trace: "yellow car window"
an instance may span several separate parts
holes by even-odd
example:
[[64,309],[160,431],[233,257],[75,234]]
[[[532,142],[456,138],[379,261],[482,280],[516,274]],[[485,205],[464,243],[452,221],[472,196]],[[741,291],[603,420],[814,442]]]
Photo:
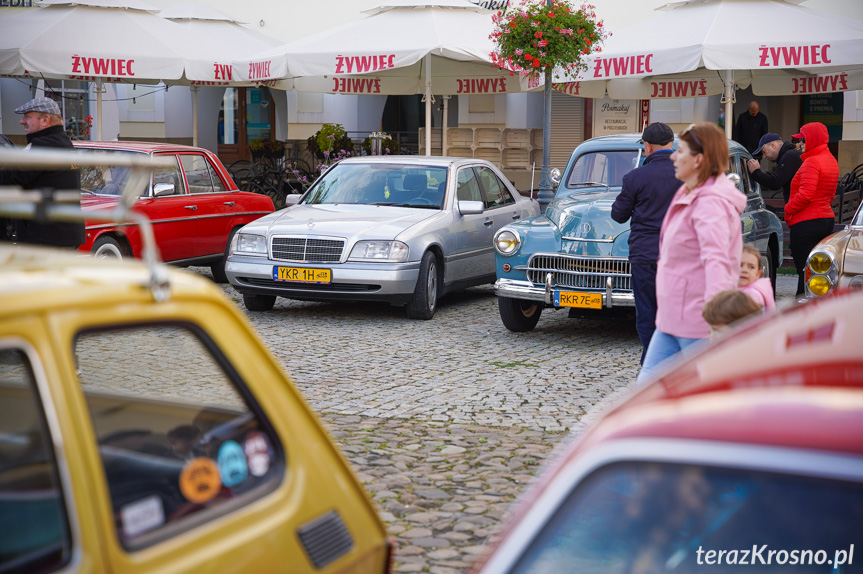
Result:
[[0,350],[0,572],[27,572],[56,570],[69,561],[71,554],[71,542],[51,437],[48,431],[40,399],[27,355],[20,350],[8,348]]
[[119,539],[127,549],[138,549],[222,515],[275,489],[284,471],[283,457],[275,437],[236,374],[209,341],[182,325],[142,325],[129,328],[86,332],[78,335],[75,351],[81,382],[93,424],[115,515]]

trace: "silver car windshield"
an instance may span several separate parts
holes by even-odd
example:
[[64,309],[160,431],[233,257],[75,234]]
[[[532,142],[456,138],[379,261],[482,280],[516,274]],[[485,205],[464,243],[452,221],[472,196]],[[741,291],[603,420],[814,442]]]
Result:
[[643,162],[643,155],[638,148],[627,150],[601,150],[582,154],[576,160],[565,183],[567,194],[577,193],[591,187],[621,187],[623,176]]
[[395,164],[369,163],[365,164],[338,164],[325,173],[313,186],[302,200],[303,204],[336,204],[379,205],[436,209],[442,208],[446,191],[447,169],[443,167]]

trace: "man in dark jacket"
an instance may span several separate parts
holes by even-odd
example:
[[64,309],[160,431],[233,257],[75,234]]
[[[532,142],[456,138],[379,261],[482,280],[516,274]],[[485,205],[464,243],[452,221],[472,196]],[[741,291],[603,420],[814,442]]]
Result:
[[[25,149],[36,147],[72,149],[72,142],[65,132],[59,106],[51,98],[34,98],[14,111],[23,116],[20,122],[24,127],[28,144]],[[84,222],[69,222],[18,220],[10,220],[5,229],[0,230],[0,240],[11,240],[21,243],[30,243],[75,248],[84,242]],[[78,169],[60,170],[18,170],[8,169],[0,172],[0,185],[19,186],[24,189],[52,189],[71,190],[80,189],[80,174]]]
[[768,133],[761,138],[758,147],[752,155],[756,156],[760,155],[769,160],[777,163],[776,169],[771,173],[766,173],[760,169],[760,162],[754,159],[747,162],[747,166],[752,178],[764,188],[776,190],[781,189],[786,204],[789,200],[792,179],[802,164],[801,153],[792,142],[783,142],[780,136],[774,133]]
[[749,106],[748,110],[739,115],[734,128],[734,140],[744,146],[751,154],[758,147],[758,143],[761,137],[768,133],[768,121],[767,116],[760,112],[760,108],[757,101],[752,101]]
[[659,248],[659,235],[663,219],[670,203],[681,182],[676,179],[671,155],[674,139],[673,131],[665,123],[653,123],[646,127],[639,142],[643,144],[646,157],[643,165],[623,176],[621,191],[612,206],[611,216],[617,223],[624,223],[630,219],[629,254],[636,311],[636,327],[643,346],[642,360],[655,329],[656,305],[655,281]]

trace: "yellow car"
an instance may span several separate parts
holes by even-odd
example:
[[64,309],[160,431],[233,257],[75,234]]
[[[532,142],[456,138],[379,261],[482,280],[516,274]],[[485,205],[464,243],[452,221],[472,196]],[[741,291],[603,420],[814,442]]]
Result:
[[294,386],[233,304],[209,280],[158,264],[101,261],[67,252],[0,244],[0,572],[160,572],[253,572],[388,573],[392,548],[380,518],[346,463]]

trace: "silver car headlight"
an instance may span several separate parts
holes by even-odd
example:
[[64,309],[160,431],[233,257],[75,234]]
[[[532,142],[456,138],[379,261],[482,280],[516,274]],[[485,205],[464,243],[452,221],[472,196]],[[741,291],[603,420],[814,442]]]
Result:
[[267,251],[266,236],[241,233],[235,235],[232,245],[231,253],[238,254],[260,256],[267,256]]
[[400,241],[358,241],[354,246],[348,259],[350,261],[407,261],[409,254],[409,247],[404,243]]
[[510,256],[516,253],[520,247],[521,241],[519,234],[513,230],[504,228],[497,232],[493,241],[495,249],[498,253],[504,256]]

